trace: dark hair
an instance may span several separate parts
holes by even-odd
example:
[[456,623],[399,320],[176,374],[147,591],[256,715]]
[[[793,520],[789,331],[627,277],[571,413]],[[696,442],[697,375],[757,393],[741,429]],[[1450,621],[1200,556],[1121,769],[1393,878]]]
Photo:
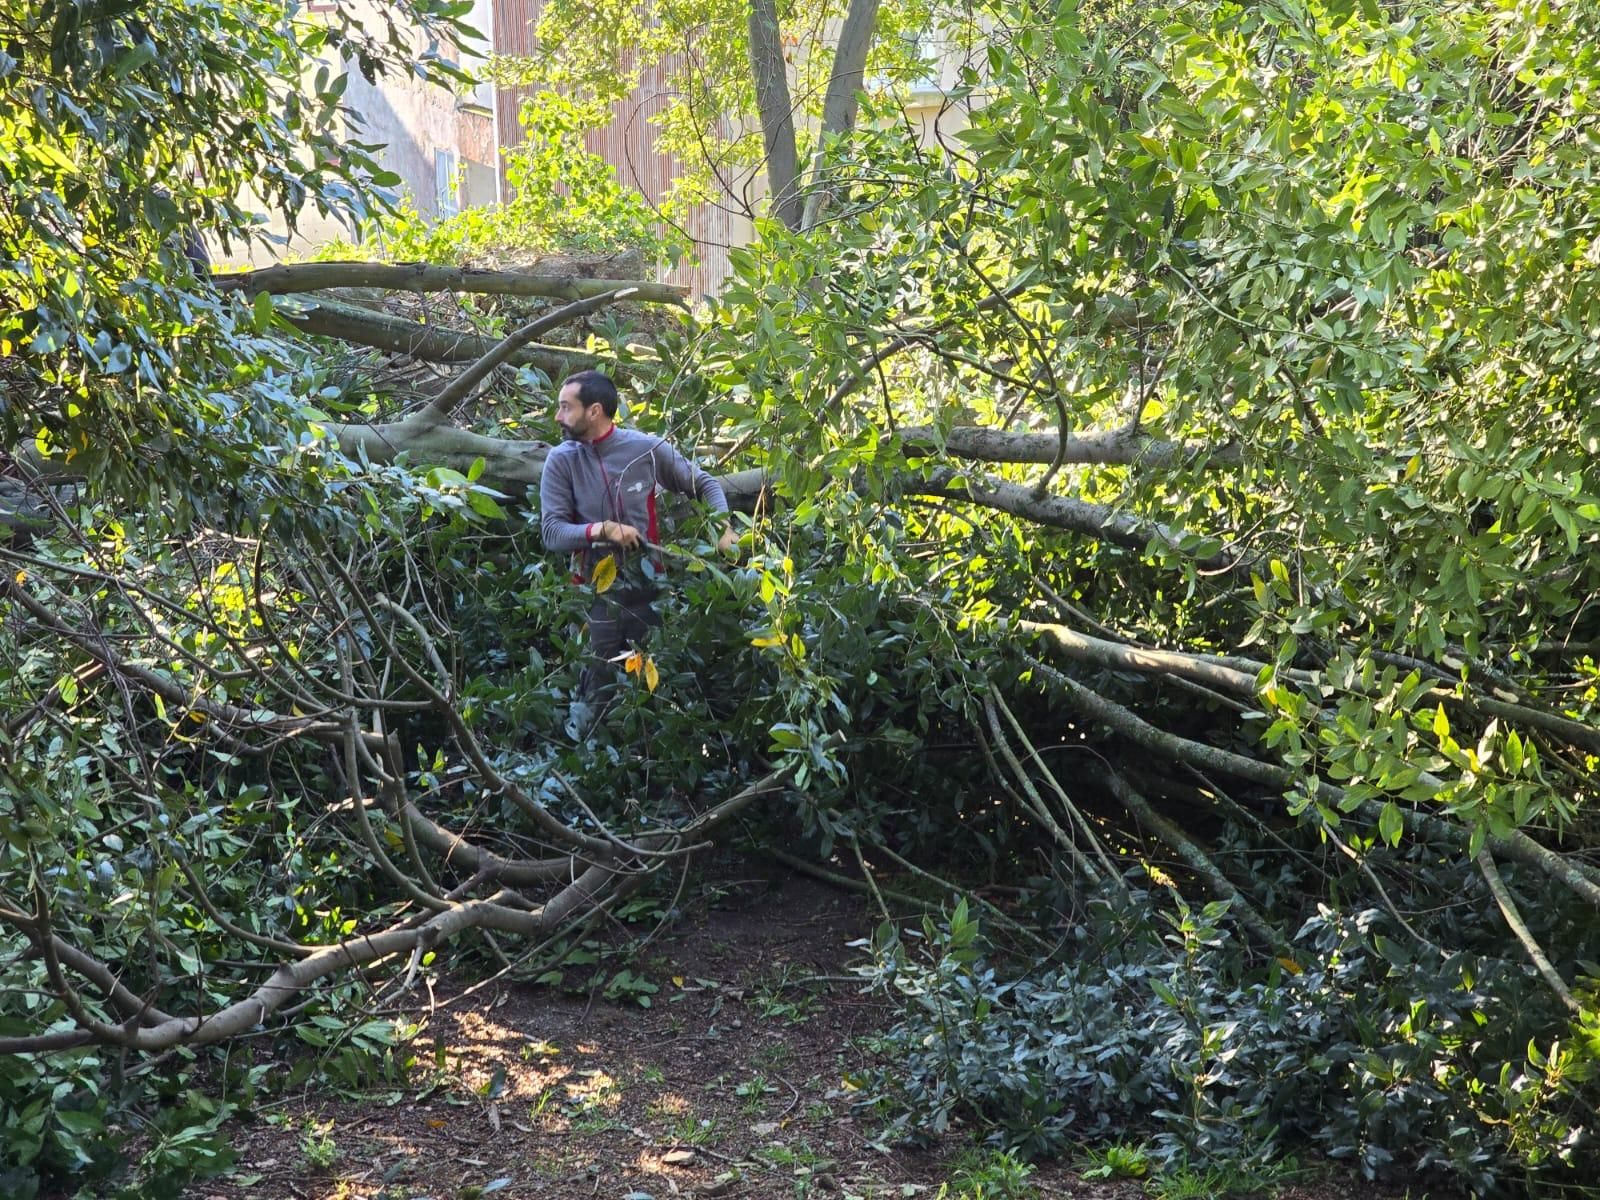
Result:
[[570,376],[564,381],[562,391],[568,385],[577,385],[579,403],[586,409],[593,404],[600,404],[608,419],[615,417],[618,407],[618,392],[612,380],[597,370],[590,369],[578,372]]

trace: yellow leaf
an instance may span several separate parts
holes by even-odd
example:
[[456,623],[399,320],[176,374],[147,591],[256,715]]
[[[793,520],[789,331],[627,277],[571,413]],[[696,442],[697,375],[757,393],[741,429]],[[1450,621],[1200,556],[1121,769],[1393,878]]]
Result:
[[653,693],[657,688],[659,681],[659,675],[658,670],[652,659],[646,658],[644,662],[644,676],[649,690]]
[[1287,957],[1280,956],[1276,960],[1292,975],[1298,975],[1303,973],[1303,968],[1293,960]]
[[753,638],[750,644],[755,647],[761,647],[763,648],[784,645],[786,640],[784,636],[780,634],[776,635]]
[[607,557],[598,564],[594,572],[593,581],[596,593],[603,593],[614,584],[617,576],[617,565],[614,557]]
[[643,656],[637,652],[629,655],[626,659],[624,663],[625,672],[629,674],[635,674],[639,672],[643,661]]
[[680,975],[672,977],[672,980],[675,986],[682,988],[685,983],[685,977]]
[[196,710],[190,710],[187,715],[190,720],[197,724],[204,724],[207,719],[205,714]]
[[26,570],[18,570],[15,576],[15,583],[19,586],[26,584],[28,578],[28,574]]

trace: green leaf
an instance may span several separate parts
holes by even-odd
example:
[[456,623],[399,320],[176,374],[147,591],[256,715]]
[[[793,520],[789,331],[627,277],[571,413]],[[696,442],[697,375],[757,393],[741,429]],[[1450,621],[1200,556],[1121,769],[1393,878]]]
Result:
[[1391,846],[1398,846],[1404,831],[1404,818],[1397,805],[1392,802],[1386,802],[1381,810],[1378,822],[1379,834],[1384,841]]
[[1510,730],[1506,737],[1503,750],[1503,762],[1508,773],[1514,775],[1520,771],[1524,760],[1524,745],[1516,730]]
[[68,1110],[58,1110],[55,1115],[58,1123],[64,1128],[75,1134],[82,1135],[97,1133],[104,1128],[103,1118],[97,1113],[90,1111]]
[[155,60],[157,51],[149,40],[141,40],[121,55],[114,64],[113,73],[118,79],[124,79],[140,68]]
[[474,489],[466,494],[468,506],[476,513],[484,517],[494,519],[506,519],[507,515],[504,509],[489,495],[484,490]]

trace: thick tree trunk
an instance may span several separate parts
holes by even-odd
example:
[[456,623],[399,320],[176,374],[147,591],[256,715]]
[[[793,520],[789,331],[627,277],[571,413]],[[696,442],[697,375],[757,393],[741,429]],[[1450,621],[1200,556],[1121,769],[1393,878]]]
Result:
[[872,43],[880,0],[852,0],[844,21],[835,53],[834,63],[825,95],[821,131],[824,138],[849,131],[853,126],[857,111],[867,57]]

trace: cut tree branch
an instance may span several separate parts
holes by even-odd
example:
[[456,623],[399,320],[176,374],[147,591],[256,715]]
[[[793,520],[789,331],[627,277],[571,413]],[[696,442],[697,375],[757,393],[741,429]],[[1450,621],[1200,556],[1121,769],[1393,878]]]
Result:
[[[517,498],[535,494],[550,445],[542,441],[505,439],[487,436],[458,427],[430,408],[397,422],[372,425],[352,424],[331,424],[325,427],[337,438],[342,452],[355,459],[363,456],[372,463],[391,463],[405,452],[413,462],[443,466],[467,473],[479,457],[485,461],[479,482]],[[769,483],[764,472],[758,468],[717,476],[731,507],[739,511],[754,511]]]
[[[1324,780],[1307,778],[1288,768],[1186,738],[1154,726],[1132,712],[1039,659],[1028,660],[1061,689],[1075,708],[1142,746],[1172,760],[1250,780],[1283,794],[1303,786],[1314,787],[1317,798],[1336,809],[1346,797],[1343,790]],[[1518,830],[1505,837],[1491,835],[1485,844],[1497,855],[1539,868],[1595,907],[1600,909],[1600,888],[1577,865]],[[1399,812],[1408,831],[1430,833],[1457,847],[1467,846],[1470,832],[1446,819],[1403,806]],[[1383,807],[1373,800],[1364,800],[1354,809],[1375,825]]]
[[429,292],[445,291],[544,298],[572,302],[627,290],[630,302],[684,304],[688,294],[687,287],[640,280],[589,279],[525,274],[518,272],[468,269],[423,263],[394,264],[348,261],[279,265],[236,274],[213,276],[212,283],[221,291],[254,295],[264,292],[275,295],[340,288],[373,288],[398,291]]
[[1281,953],[1288,943],[1281,932],[1273,929],[1240,891],[1216,866],[1198,843],[1174,823],[1158,813],[1145,797],[1114,769],[1092,771],[1098,775],[1115,798],[1137,820],[1177,854],[1187,866],[1203,879],[1214,896],[1227,901],[1238,920],[1267,948]]
[[[317,297],[294,296],[294,303],[280,303],[276,311],[286,322],[305,333],[410,356],[423,362],[446,363],[477,362],[499,345],[496,339],[470,332],[427,325],[359,305]],[[562,353],[546,349],[519,347],[505,361],[511,365],[536,367],[554,380],[597,363],[596,357],[579,352]]]
[[1489,852],[1486,847],[1478,852],[1477,863],[1506,922],[1523,947],[1538,972],[1568,1009],[1574,1013],[1581,1012],[1581,1007],[1525,923]]
[[569,303],[556,310],[542,314],[513,332],[454,380],[431,401],[429,409],[437,415],[446,416],[471,393],[474,388],[526,344],[548,330],[578,319],[630,295],[630,290],[624,288]]
[[[907,480],[905,487],[907,494],[960,499],[1058,528],[1079,533],[1137,550],[1143,550],[1153,541],[1189,556],[1193,552],[1183,549],[1183,533],[1163,524],[1109,506],[1062,496],[1035,497],[1031,488],[981,475],[948,469],[936,472],[926,480]],[[1253,560],[1239,550],[1229,550],[1225,545],[1222,552],[1196,559],[1202,568],[1216,572],[1231,572],[1248,567]]]
[[[1179,443],[1153,438],[1125,427],[1117,430],[1087,432],[1068,437],[1062,464],[1095,465],[1166,466],[1181,463],[1236,467],[1243,459],[1238,444]],[[954,427],[941,437],[931,426],[920,426],[903,429],[899,436],[907,457],[942,454],[966,460],[1000,463],[1053,463],[1061,440],[1056,432],[1021,433],[975,426]]]
[[[527,903],[515,892],[501,891],[486,899],[454,903],[424,920],[411,920],[378,932],[317,949],[295,962],[283,964],[249,996],[207,1016],[174,1016],[149,1007],[125,988],[113,984],[112,1002],[130,1016],[127,1024],[112,1026],[83,1011],[76,991],[61,977],[57,988],[78,1007],[79,1029],[39,1035],[0,1037],[0,1053],[42,1052],[102,1042],[142,1051],[161,1051],[180,1044],[199,1045],[218,1043],[256,1027],[305,988],[328,975],[394,956],[432,948],[468,929],[501,930],[525,935],[553,931],[601,903],[622,870],[621,863],[597,862],[541,906],[530,910],[515,906]],[[714,832],[757,800],[777,792],[788,775],[782,768],[760,778],[678,829],[654,834],[640,841],[651,851],[666,850]],[[47,918],[8,912],[5,917],[36,941],[55,977],[63,965],[104,986],[115,977],[109,967],[50,933]]]

